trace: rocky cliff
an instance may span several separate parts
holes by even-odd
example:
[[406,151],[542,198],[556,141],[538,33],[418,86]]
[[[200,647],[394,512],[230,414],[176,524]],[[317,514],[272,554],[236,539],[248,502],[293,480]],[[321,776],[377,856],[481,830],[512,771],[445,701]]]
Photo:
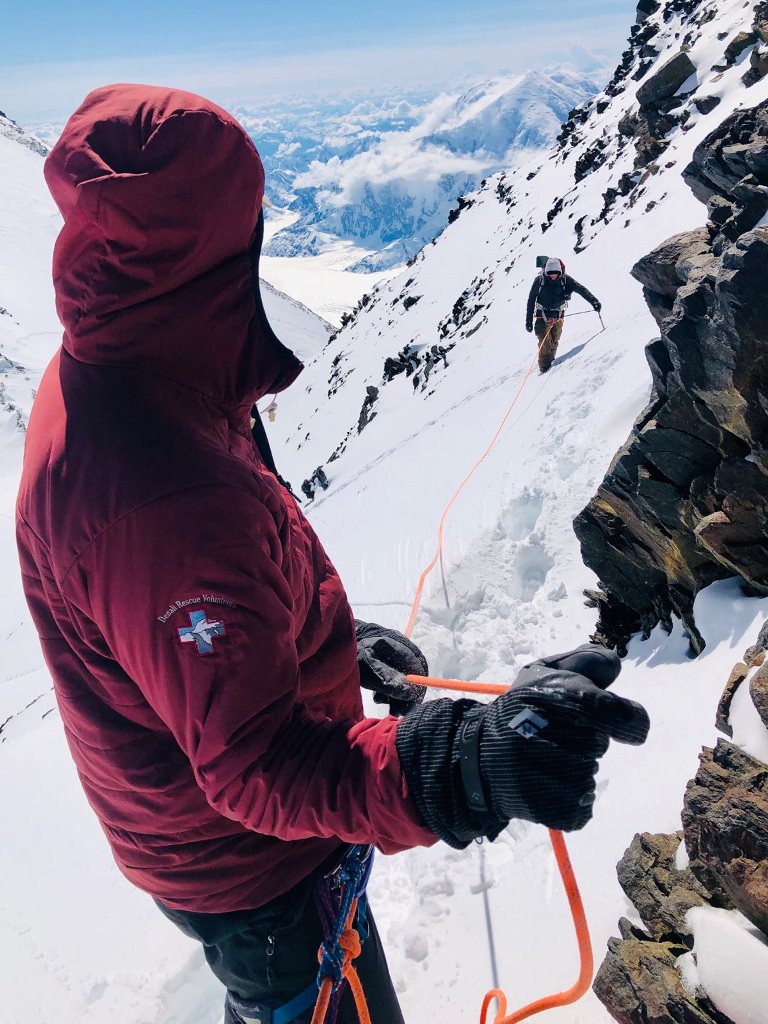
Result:
[[[706,644],[694,621],[693,602],[698,591],[718,578],[739,575],[749,593],[768,594],[768,311],[765,306],[768,282],[768,102],[728,116],[698,147],[682,175],[696,196],[707,205],[708,221],[703,228],[672,237],[632,268],[661,334],[646,347],[653,386],[650,400],[591,501],[574,522],[585,562],[599,577],[600,589],[589,594],[600,611],[596,636],[622,649],[632,632],[648,633],[659,621],[670,629],[673,614],[682,619],[695,654]],[[663,88],[650,80],[641,90],[646,108],[636,141],[640,154],[648,152],[648,104],[658,104],[660,92],[679,87],[688,65],[678,68]],[[761,9],[757,10],[752,51],[759,51],[758,30],[768,36]],[[670,72],[667,64],[656,74],[666,82]]]
[[[768,765],[730,740],[720,739],[714,749],[703,748],[698,772],[687,788],[682,815],[683,831],[670,835],[636,835],[617,868],[620,882],[642,923],[633,923],[624,917],[619,923],[620,938],[613,938],[595,980],[593,989],[619,1024],[654,1024],[672,1021],[682,1024],[725,1024],[768,1020],[768,1008],[763,1007],[764,1015],[752,1016],[722,983],[705,990],[696,974],[701,965],[692,912],[696,907],[738,911],[755,930],[751,937],[757,949],[768,942]],[[738,687],[748,685],[752,716],[755,711],[768,731],[768,665],[763,664],[768,646],[768,628],[764,627],[756,644],[749,648],[731,673],[718,709],[717,726],[732,737],[731,710]]]

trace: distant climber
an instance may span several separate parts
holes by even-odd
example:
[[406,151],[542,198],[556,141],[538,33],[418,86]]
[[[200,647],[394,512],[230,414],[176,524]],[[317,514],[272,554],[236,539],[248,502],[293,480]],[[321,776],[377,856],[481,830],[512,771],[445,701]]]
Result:
[[322,466],[318,466],[310,478],[304,480],[301,486],[301,490],[310,501],[314,499],[315,495],[316,487],[318,487],[322,490],[326,490],[329,486],[329,482],[326,475],[323,470]]
[[529,293],[526,315],[526,331],[531,332],[534,328],[539,344],[538,360],[540,372],[546,373],[554,361],[562,332],[565,307],[574,292],[582,296],[599,313],[602,307],[598,299],[586,288],[573,278],[566,275],[563,261],[555,257],[549,257],[534,280]]
[[379,396],[379,389],[374,386],[366,386],[367,393],[362,406],[358,421],[357,429],[359,434],[377,414],[373,409],[373,407]]

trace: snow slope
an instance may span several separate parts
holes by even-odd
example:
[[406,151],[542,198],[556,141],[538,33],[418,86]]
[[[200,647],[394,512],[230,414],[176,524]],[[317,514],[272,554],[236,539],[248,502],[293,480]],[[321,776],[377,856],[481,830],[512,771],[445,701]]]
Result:
[[[351,243],[339,240],[317,256],[276,257],[262,254],[260,268],[262,281],[267,281],[281,291],[289,293],[308,307],[320,317],[333,324],[333,329],[338,328],[343,315],[355,306],[362,296],[380,281],[384,281],[397,274],[396,270],[365,274],[348,270],[349,262],[360,257],[361,250]],[[296,214],[270,209],[265,224],[265,246],[280,227],[295,220]]]
[[[581,590],[595,582],[581,563],[570,520],[588,499],[647,398],[650,381],[642,350],[656,328],[628,271],[635,260],[674,232],[702,225],[706,214],[679,177],[696,144],[732,109],[766,99],[768,79],[746,92],[737,65],[716,82],[711,67],[731,35],[751,22],[752,2],[702,0],[715,14],[691,49],[702,92],[718,90],[722,104],[674,136],[657,172],[601,220],[604,192],[632,169],[633,149],[618,152],[616,125],[632,104],[637,83],[593,106],[577,145],[517,172],[489,180],[470,206],[399,278],[380,286],[352,324],[328,344],[320,328],[302,344],[305,357],[322,347],[294,388],[278,399],[278,420],[268,425],[278,464],[295,485],[323,462],[332,486],[307,508],[361,615],[403,628],[420,571],[433,555],[438,519],[456,486],[485,448],[521,385],[526,384],[492,451],[452,509],[445,533],[446,604],[439,578],[430,580],[415,632],[436,674],[505,681],[528,659],[584,641],[595,617],[582,603]],[[17,578],[9,523],[23,440],[13,411],[0,409],[0,566],[5,580],[0,651],[0,817],[5,830],[0,855],[0,911],[0,987],[7,1024],[215,1024],[222,992],[203,966],[201,954],[119,876],[77,785]],[[460,853],[439,846],[377,861],[371,895],[408,1021],[476,1019],[482,995],[492,982],[479,877],[485,871],[501,982],[513,1006],[572,984],[577,972],[575,945],[544,829],[515,823],[495,842]],[[626,908],[613,868],[635,831],[677,829],[684,784],[695,770],[699,746],[714,741],[714,707],[732,664],[755,638],[768,604],[743,597],[734,581],[724,581],[699,595],[695,614],[709,645],[701,658],[689,662],[680,629],[632,644],[617,689],[647,704],[652,717],[652,736],[642,750],[614,747],[605,758],[594,822],[568,842],[585,900],[597,958]],[[0,274],[0,305],[18,306],[18,327],[0,315],[0,351],[28,368],[1,370],[24,419],[35,378],[56,342],[48,285],[41,280],[57,221],[35,169],[4,149],[0,215],[12,250],[0,258],[23,265],[11,288]],[[547,377],[525,376],[535,350],[523,327],[525,301],[539,251],[557,255],[604,303],[605,332],[592,312],[568,321],[558,361]],[[406,344],[427,345],[456,343],[422,390],[402,375],[382,387],[382,363]],[[609,1016],[590,994],[577,1006],[548,1015],[564,1024],[601,1024]],[[608,139],[607,162],[574,186],[575,162],[597,139]],[[687,25],[677,15],[663,25],[658,65],[678,49]],[[359,436],[356,425],[367,383],[381,387],[376,417]],[[309,325],[294,308],[288,328],[298,341]],[[582,219],[584,251],[574,255],[575,223]]]

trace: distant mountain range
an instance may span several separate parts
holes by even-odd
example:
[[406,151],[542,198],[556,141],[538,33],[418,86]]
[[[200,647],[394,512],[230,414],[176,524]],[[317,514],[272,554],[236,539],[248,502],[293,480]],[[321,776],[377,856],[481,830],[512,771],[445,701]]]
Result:
[[[595,94],[601,73],[551,69],[497,77],[438,92],[426,89],[316,97],[292,97],[261,106],[229,105],[255,142],[265,164],[267,196],[282,224],[265,247],[266,256],[314,256],[337,247],[340,240],[353,244],[348,271],[367,272],[390,269],[407,261],[442,230],[459,196],[476,190],[486,176],[515,166],[552,144],[569,112]],[[62,125],[47,124],[31,128],[42,147],[54,144]],[[18,131],[16,126],[0,117],[0,132]]]
[[358,271],[382,270],[403,263],[439,233],[458,197],[476,189],[485,176],[517,165],[552,144],[569,112],[596,92],[593,76],[563,70],[503,76],[477,83],[462,91],[431,97],[411,94],[342,106],[309,108],[289,119],[282,115],[270,118],[244,107],[235,109],[261,151],[266,167],[268,193],[274,205],[293,214],[293,221],[273,236],[265,251],[270,256],[317,255],[341,239],[355,243],[364,252],[347,269]]

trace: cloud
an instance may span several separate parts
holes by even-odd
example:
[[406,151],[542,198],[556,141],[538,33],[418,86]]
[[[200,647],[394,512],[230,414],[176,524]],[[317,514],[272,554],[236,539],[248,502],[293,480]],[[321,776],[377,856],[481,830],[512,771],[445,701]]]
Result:
[[291,143],[281,143],[278,147],[275,153],[275,160],[284,159],[301,151],[301,143],[297,142]]
[[405,140],[388,140],[385,144],[345,160],[335,157],[324,163],[314,161],[308,170],[296,180],[296,187],[321,187],[325,185],[334,187],[317,196],[318,205],[338,206],[353,205],[361,201],[367,189],[401,185],[403,191],[411,195],[417,192],[430,192],[435,183],[447,175],[481,175],[488,163],[475,157],[452,153],[435,145],[415,146]]
[[[384,133],[379,141],[365,151],[346,158],[334,156],[325,161],[313,160],[307,171],[296,177],[295,188],[313,187],[322,189],[316,199],[319,207],[333,208],[360,202],[367,189],[378,189],[389,185],[409,194],[431,192],[436,182],[449,175],[466,176],[482,174],[489,163],[480,155],[472,156],[454,152],[424,140],[446,123],[455,107],[457,96],[445,93],[419,108],[410,107],[410,115],[419,114],[417,123],[407,130]],[[350,115],[336,141],[344,142],[350,133],[347,128],[361,133],[358,119]],[[381,120],[381,110],[371,113],[371,119]],[[363,137],[376,134],[368,131]]]

